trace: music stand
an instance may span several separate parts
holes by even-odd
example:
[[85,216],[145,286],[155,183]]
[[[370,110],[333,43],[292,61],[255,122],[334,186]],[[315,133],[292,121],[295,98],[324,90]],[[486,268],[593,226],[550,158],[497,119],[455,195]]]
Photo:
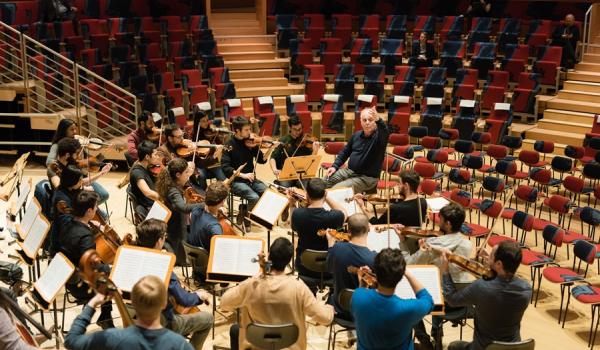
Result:
[[303,188],[302,180],[304,179],[317,177],[317,171],[318,171],[322,156],[320,155],[308,155],[306,156],[287,157],[278,178],[281,181],[298,180]]

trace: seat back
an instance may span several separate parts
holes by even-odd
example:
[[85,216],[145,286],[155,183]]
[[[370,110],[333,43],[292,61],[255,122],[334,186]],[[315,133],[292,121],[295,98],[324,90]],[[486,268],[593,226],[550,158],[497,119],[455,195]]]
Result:
[[488,345],[485,350],[534,350],[535,346],[535,339],[528,339],[523,341],[517,342],[507,342],[493,341],[492,344]]
[[246,340],[250,343],[258,348],[263,349],[276,350],[285,348],[297,342],[299,333],[298,327],[294,324],[269,325],[253,323],[250,323],[246,329]]
[[207,250],[203,248],[193,246],[183,240],[183,245],[187,258],[191,265],[195,276],[205,276],[208,265],[209,259],[209,254]]
[[301,262],[304,267],[309,270],[318,273],[325,273],[328,271],[326,261],[327,255],[327,251],[322,251],[307,249],[302,252],[301,257]]

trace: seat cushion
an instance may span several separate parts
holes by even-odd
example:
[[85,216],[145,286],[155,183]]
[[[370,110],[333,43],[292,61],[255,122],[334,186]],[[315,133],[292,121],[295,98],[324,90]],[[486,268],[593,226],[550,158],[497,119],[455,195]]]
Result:
[[[398,186],[400,184],[396,181],[392,181],[378,180],[377,185],[377,189],[380,190],[388,188],[392,188],[392,189]],[[387,182],[387,186],[386,188],[386,184]]]
[[501,215],[503,219],[511,220],[514,216],[516,212],[517,211],[513,208],[505,208],[502,213],[502,215]]
[[488,246],[489,244],[492,248],[493,247],[504,241],[511,241],[516,242],[516,240],[510,237],[501,235],[493,235],[488,241]]
[[533,225],[533,229],[536,231],[540,231],[542,230],[548,225],[559,226],[549,221],[537,218],[535,218],[534,221]]
[[543,270],[543,276],[549,281],[553,283],[565,283],[584,280],[584,278],[575,272],[570,269],[559,267],[548,267]]
[[461,231],[462,233],[470,237],[480,237],[485,235],[490,231],[487,227],[480,225],[472,223],[466,223],[462,225]]
[[528,249],[522,249],[522,260],[521,264],[528,266],[542,265],[550,263],[555,261],[553,259],[547,256],[542,253],[533,251]]
[[587,304],[595,304],[600,303],[600,288],[595,286],[587,285],[578,285],[573,288],[571,292],[573,296],[580,302]]
[[591,240],[588,236],[574,232],[575,231],[565,231],[565,234],[563,238],[563,242],[567,244],[571,244],[578,240],[584,240],[589,241]]

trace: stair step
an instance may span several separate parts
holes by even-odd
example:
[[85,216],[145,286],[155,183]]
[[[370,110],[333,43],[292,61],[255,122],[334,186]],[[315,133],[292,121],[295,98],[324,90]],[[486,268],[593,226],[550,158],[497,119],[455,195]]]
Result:
[[597,83],[581,81],[568,80],[564,82],[564,84],[563,88],[566,90],[574,90],[583,92],[587,92],[600,93],[600,83]]
[[600,54],[600,47],[598,47],[590,46],[588,49],[590,53],[599,54]]
[[585,91],[571,90],[563,89],[558,92],[557,98],[561,99],[586,102],[600,103],[600,93],[589,92]]
[[259,27],[211,27],[212,30],[215,36],[234,35],[259,35],[263,34]]
[[257,69],[253,70],[230,70],[229,74],[231,80],[240,79],[265,78],[274,78],[283,77],[286,72],[282,69]]
[[269,43],[275,46],[276,39],[275,35],[267,35],[257,34],[255,35],[215,35],[214,37],[218,45],[225,44],[236,44]]
[[600,54],[597,54],[587,53],[585,54],[584,55],[583,60],[584,64],[585,62],[596,63],[600,63]]
[[594,118],[594,114],[588,113],[575,112],[571,111],[554,109],[544,109],[544,118],[541,120],[563,120],[583,124],[587,124],[589,128],[593,123]]
[[580,123],[568,121],[555,120],[549,119],[541,119],[538,123],[538,127],[543,129],[550,130],[561,131],[575,133],[584,133],[589,132],[590,128],[590,124],[586,123]]
[[255,19],[246,19],[234,20],[227,18],[228,19],[222,18],[224,19],[211,19],[211,27],[222,28],[246,27],[253,27],[258,28],[260,25],[259,21]]
[[568,72],[567,75],[567,79],[570,80],[575,80],[593,82],[599,82],[600,84],[600,72],[586,71],[575,71],[573,72]]
[[289,59],[275,58],[277,59],[263,60],[251,60],[229,61],[225,61],[225,65],[231,70],[241,69],[239,70],[248,69],[260,69],[279,68],[283,68],[287,70],[289,66]]
[[568,110],[571,111],[591,113],[598,113],[600,110],[600,103],[587,102],[579,101],[575,101],[557,98],[547,101],[547,108]]
[[225,15],[236,15],[240,16],[246,14],[256,16],[256,8],[254,7],[222,7],[220,8],[213,8],[211,12],[211,16],[214,16],[218,14]]
[[244,88],[236,89],[236,96],[240,98],[243,97],[266,96],[285,96],[295,94],[304,94],[304,86],[299,84],[290,84],[287,86],[269,86],[250,88]]
[[[285,111],[286,105],[286,97],[284,96],[271,96],[273,97],[273,101],[276,108],[283,108]],[[243,108],[248,108],[252,109],[253,107],[253,98],[241,98]]]
[[222,19],[237,20],[256,19],[256,12],[248,11],[246,12],[237,12],[239,13],[231,12],[224,13],[220,12],[212,12],[211,16],[211,20],[214,19]]
[[237,61],[258,60],[264,60],[273,59],[277,56],[274,51],[256,51],[252,52],[248,51],[246,52],[218,52],[223,56],[224,60],[229,61]]
[[583,145],[585,134],[566,132],[561,131],[549,130],[540,128],[536,128],[526,132],[526,139],[543,140],[552,141],[556,143],[561,143],[569,145]]
[[252,51],[250,52],[263,51],[270,51],[274,52],[274,48],[272,44],[259,42],[260,43],[228,44],[218,44],[218,50],[220,54],[226,53],[241,52],[245,52]]
[[247,88],[267,86],[271,87],[278,86],[288,86],[288,81],[285,77],[281,76],[279,77],[261,78],[239,79],[230,79],[235,85],[236,91],[240,88]]
[[596,72],[600,71],[600,63],[592,62],[584,62],[576,64],[575,68],[578,72],[580,70],[583,71],[596,71]]

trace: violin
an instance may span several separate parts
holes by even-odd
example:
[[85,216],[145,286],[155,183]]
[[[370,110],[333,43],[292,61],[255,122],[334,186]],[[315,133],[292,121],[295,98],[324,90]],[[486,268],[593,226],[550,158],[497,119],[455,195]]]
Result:
[[[192,306],[185,306],[178,304],[175,298],[171,295],[169,295],[168,300],[169,298],[169,302],[173,305],[174,311],[178,314],[184,314],[182,315],[196,313],[202,311],[196,305]],[[184,283],[178,278],[178,282],[187,290],[191,290],[191,289],[188,285]],[[208,300],[201,300],[201,303],[203,303],[206,305],[210,304]]]
[[346,242],[350,241],[350,234],[345,232],[338,231],[334,229],[321,229],[317,231],[317,235],[323,237],[327,235],[328,234],[334,238],[335,240],[340,241]]
[[[347,270],[347,271],[352,274],[356,274],[360,276],[361,276],[361,280],[366,284],[368,288],[377,288],[378,284],[376,276],[364,266],[363,267],[349,266],[348,265]],[[359,275],[359,270],[363,274]]]
[[199,193],[190,185],[188,185],[188,186],[184,188],[184,199],[185,197],[187,203],[189,204],[193,204],[202,203],[205,201],[205,197]]
[[[382,196],[378,194],[372,194],[374,195],[369,195],[365,197],[365,200],[372,203],[387,203],[388,199],[386,196]],[[393,194],[389,196],[389,201],[392,202],[400,202],[405,200],[405,199],[404,195],[400,194]]]
[[115,284],[110,279],[105,272],[99,271],[99,267],[102,263],[101,257],[96,250],[90,249],[85,252],[81,258],[79,264],[79,274],[83,281],[85,281],[91,289],[98,293],[112,296],[116,304],[123,321],[123,325],[125,328],[133,325],[133,321]]
[[260,137],[253,133],[252,133],[250,137],[244,140],[246,147],[253,148],[259,146],[257,147],[265,148],[269,148],[275,145],[279,144],[279,142],[278,141],[274,141],[272,137],[268,136],[262,136]]
[[73,136],[79,141],[82,147],[85,147],[90,150],[99,150],[102,148],[106,148],[110,147],[114,148],[118,151],[122,151],[126,149],[125,144],[121,143],[108,143],[99,138],[93,137],[86,137],[78,135]]
[[396,230],[396,233],[400,236],[412,236],[425,238],[430,237],[438,237],[443,235],[444,233],[441,231],[432,230],[415,228],[416,227],[403,227],[400,231]]
[[96,252],[104,263],[108,264],[112,264],[114,261],[118,247],[124,244],[132,245],[133,241],[133,235],[128,234],[121,240],[117,232],[113,228],[109,226],[105,219],[97,211],[96,214],[89,223],[93,233],[95,234]]
[[253,263],[258,263],[260,267],[261,273],[261,277],[265,278],[264,277],[269,274],[271,269],[272,265],[271,261],[266,260],[266,255],[262,252],[260,252],[257,256],[257,258],[252,258],[251,261]]
[[286,195],[289,194],[295,200],[301,203],[307,204],[307,200],[306,196],[293,190],[292,188],[288,188],[272,183],[268,183],[267,181],[267,185],[274,188],[281,193]]
[[[447,253],[446,255],[449,262],[453,263],[461,268],[477,277],[482,278],[485,280],[490,280],[495,278],[497,274],[495,270],[491,269],[491,267],[485,265],[479,262],[457,254],[451,253]],[[439,253],[442,253],[442,250],[436,247],[426,244],[425,249],[430,249]]]
[[[224,150],[231,151],[233,147],[222,145],[216,144],[212,144],[207,140],[201,140],[195,143],[196,147],[195,153],[199,158],[203,159],[211,155],[212,152],[218,147],[222,147]],[[194,152],[188,145],[193,143],[189,140],[186,140],[177,147],[176,152],[177,155],[183,158],[186,158],[192,156]]]
[[113,169],[118,169],[118,165],[108,162],[106,162],[104,156],[101,154],[94,156],[89,156],[85,159],[78,160],[76,165],[80,168],[87,168],[89,172],[99,172],[105,165],[111,164]]

